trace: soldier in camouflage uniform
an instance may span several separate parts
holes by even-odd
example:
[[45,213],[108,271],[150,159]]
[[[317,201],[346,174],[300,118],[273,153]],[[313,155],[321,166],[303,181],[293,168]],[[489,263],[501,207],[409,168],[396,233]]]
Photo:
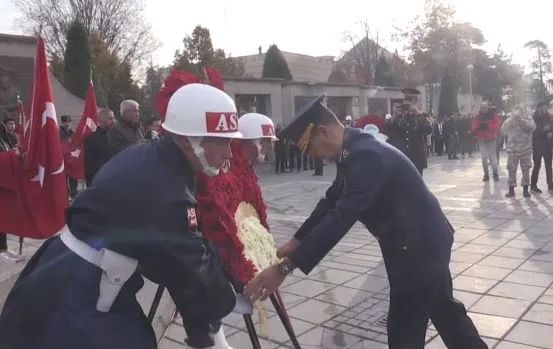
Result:
[[504,122],[501,128],[503,135],[507,137],[507,148],[508,158],[507,162],[508,176],[508,182],[509,190],[505,197],[515,197],[514,187],[516,186],[516,174],[519,162],[522,174],[521,184],[523,187],[523,197],[530,197],[529,187],[530,181],[530,169],[532,166],[532,132],[536,129],[536,125],[533,119],[525,114],[525,111],[520,107],[516,107],[513,111],[511,116]]

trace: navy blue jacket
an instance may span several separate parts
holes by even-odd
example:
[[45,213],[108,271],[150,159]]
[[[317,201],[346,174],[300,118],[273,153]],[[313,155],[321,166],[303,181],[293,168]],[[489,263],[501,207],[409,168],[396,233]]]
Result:
[[453,238],[453,229],[443,212],[438,201],[425,184],[418,171],[405,155],[394,147],[377,139],[361,130],[346,128],[342,156],[339,162],[336,178],[323,199],[319,202],[311,215],[300,228],[294,237],[302,242],[288,258],[304,273],[308,274],[342,238],[357,221],[362,222],[371,233],[379,240],[392,287],[410,286],[421,273],[429,273],[433,271],[445,271],[448,266]]
[[118,154],[99,171],[90,187],[78,197],[67,211],[67,224],[75,236],[98,249],[104,247],[139,260],[139,269],[124,286],[109,313],[95,311],[101,270],[85,261],[66,248],[58,237],[48,240],[32,258],[11,292],[0,317],[0,349],[156,349],[155,337],[135,296],[143,284],[142,276],[166,286],[177,306],[178,310],[184,318],[200,318],[204,321],[216,321],[230,313],[235,303],[234,293],[215,257],[196,228],[195,216],[189,214],[195,205],[195,177],[189,162],[169,136],[159,142],[134,146]]

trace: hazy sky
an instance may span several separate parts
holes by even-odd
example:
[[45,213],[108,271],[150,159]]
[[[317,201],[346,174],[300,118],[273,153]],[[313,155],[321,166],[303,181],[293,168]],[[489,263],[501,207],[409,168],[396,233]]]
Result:
[[[256,53],[260,44],[265,51],[269,45],[276,43],[282,50],[313,55],[337,55],[352,46],[343,42],[343,32],[347,30],[360,32],[359,21],[368,19],[374,32],[378,30],[385,47],[394,48],[401,44],[392,43],[389,38],[394,26],[405,24],[424,9],[424,0],[341,0],[334,2],[327,2],[308,0],[283,0],[277,1],[231,0],[190,1],[168,0],[145,0],[148,20],[152,26],[154,34],[161,42],[163,46],[156,52],[155,63],[166,64],[171,62],[175,50],[182,47],[182,38],[198,24],[208,27],[211,31],[214,46],[225,50],[235,56]],[[530,0],[510,2],[503,0],[451,0],[457,10],[457,19],[470,22],[482,30],[488,42],[484,48],[494,50],[499,42],[507,52],[513,53],[516,63],[526,64],[532,54],[523,48],[524,43],[533,39],[542,39],[553,48],[553,36],[549,31],[551,12],[547,10],[547,0]],[[0,32],[19,33],[15,21],[18,14],[11,0],[0,0]]]

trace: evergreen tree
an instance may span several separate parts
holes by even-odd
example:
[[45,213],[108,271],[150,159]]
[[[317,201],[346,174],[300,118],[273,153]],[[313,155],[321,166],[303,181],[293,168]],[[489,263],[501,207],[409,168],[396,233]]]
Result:
[[152,117],[156,115],[156,102],[157,94],[161,88],[163,84],[162,70],[152,65],[146,70],[146,80],[142,88],[142,93],[141,114]]
[[439,100],[438,115],[443,117],[444,116],[450,116],[458,113],[457,90],[455,87],[450,69],[446,69],[446,70],[442,78],[441,85]]
[[66,39],[67,43],[64,56],[63,84],[72,94],[82,99],[85,98],[87,88],[90,80],[91,68],[91,47],[89,35],[83,25],[79,20],[74,20],[67,32]]
[[391,86],[395,86],[392,72],[391,67],[384,54],[381,53],[375,68],[375,79],[374,81],[377,86],[385,86],[389,87]]
[[285,58],[282,53],[276,45],[272,45],[267,51],[265,57],[262,74],[262,78],[277,78],[289,80],[292,80],[293,78]]

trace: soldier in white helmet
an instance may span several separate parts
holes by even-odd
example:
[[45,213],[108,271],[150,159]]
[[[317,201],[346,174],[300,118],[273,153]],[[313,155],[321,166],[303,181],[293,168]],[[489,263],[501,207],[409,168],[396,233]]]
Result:
[[[170,98],[163,127],[167,134],[158,142],[133,146],[119,153],[98,172],[89,188],[78,197],[67,210],[67,224],[58,235],[46,241],[30,261],[9,295],[0,318],[0,349],[155,349],[157,345],[154,333],[136,298],[145,277],[166,287],[184,319],[205,319],[208,324],[219,320],[231,312],[236,304],[235,294],[216,257],[198,229],[195,192],[195,174],[201,172],[208,176],[215,176],[231,157],[230,140],[243,137],[238,130],[237,111],[233,100],[221,90],[205,84],[190,84],[178,89]],[[221,327],[205,332],[204,338],[188,334],[188,345],[197,348],[228,348]]]

